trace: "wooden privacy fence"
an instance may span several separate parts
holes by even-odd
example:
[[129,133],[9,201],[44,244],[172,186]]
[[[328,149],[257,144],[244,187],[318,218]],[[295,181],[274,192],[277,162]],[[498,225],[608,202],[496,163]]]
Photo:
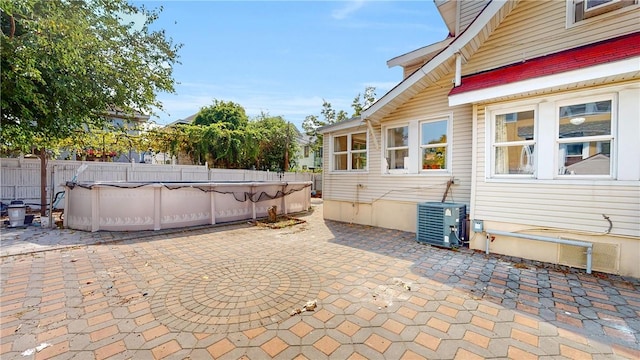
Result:
[[[87,168],[77,176],[77,181],[123,181],[134,182],[157,181],[287,181],[313,181],[312,191],[320,192],[322,188],[322,174],[289,172],[285,173],[262,171],[227,169],[209,169],[205,166],[189,165],[167,165],[131,163],[86,162],[61,160],[49,160],[47,164],[47,204],[50,200],[52,184],[54,189],[53,195],[65,190],[63,185],[74,178],[82,164],[87,164]],[[33,208],[40,208],[40,159],[2,158],[0,162],[0,201],[5,204],[9,204],[13,200],[21,200]],[[63,208],[64,202],[60,201],[56,207]]]

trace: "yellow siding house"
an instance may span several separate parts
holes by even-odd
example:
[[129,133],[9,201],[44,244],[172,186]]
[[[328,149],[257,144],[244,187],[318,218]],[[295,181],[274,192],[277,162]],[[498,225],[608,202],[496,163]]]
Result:
[[473,249],[640,278],[640,45],[640,6],[637,0],[498,1],[434,0],[451,35],[444,40],[390,60],[387,64],[404,68],[404,79],[357,118],[324,127],[324,217],[330,219],[416,232],[419,225],[418,204],[425,202],[448,202],[466,205],[468,234],[464,240]]

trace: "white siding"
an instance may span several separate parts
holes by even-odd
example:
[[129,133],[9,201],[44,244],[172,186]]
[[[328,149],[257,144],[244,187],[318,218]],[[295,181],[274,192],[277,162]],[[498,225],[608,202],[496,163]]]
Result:
[[469,26],[486,5],[490,1],[486,0],[468,0],[460,2],[460,22],[459,31],[461,32]]
[[[627,236],[640,236],[640,184],[636,178],[617,181],[572,182],[568,180],[537,180],[525,181],[487,180],[487,140],[485,116],[485,107],[492,104],[480,104],[478,108],[478,122],[476,130],[477,148],[475,153],[477,184],[474,194],[472,214],[474,218],[514,224],[600,233],[608,229],[608,223],[601,214],[609,215],[613,223],[612,234]],[[522,0],[472,58],[463,67],[463,73],[468,74],[501,66],[638,31],[638,17],[640,13],[638,6],[629,7],[584,23],[567,26],[566,3],[562,1]],[[625,111],[626,116],[620,116],[621,139],[629,138],[629,132],[637,131],[638,115]],[[638,150],[625,152],[634,153],[637,159]],[[553,159],[538,159],[538,161],[553,161]]]
[[463,75],[474,73],[502,66],[580,46],[618,36],[635,32],[639,30],[640,7],[636,5],[627,7],[608,14],[604,14],[583,23],[579,23],[567,28],[566,13],[566,2],[557,0],[546,1],[536,0],[521,0],[515,8],[492,34],[486,42],[463,67]]
[[422,66],[425,64],[423,62],[419,62],[419,63],[408,66],[403,68],[403,79],[405,79],[412,74]]
[[[330,171],[331,162],[330,141],[332,135],[367,130],[366,126],[333,133],[324,134],[324,180],[323,199],[350,202],[354,204],[373,204],[382,200],[388,200],[412,203],[427,201],[441,201],[445,191],[447,182],[452,176],[456,183],[450,189],[447,200],[469,204],[471,181],[471,106],[449,107],[447,97],[452,85],[449,79],[428,88],[402,106],[373,128],[379,148],[375,148],[375,143],[369,132],[368,173],[349,172],[344,174]],[[449,149],[452,153],[450,168],[451,174],[383,174],[381,164],[384,149],[380,129],[387,124],[399,121],[421,119],[452,113],[452,141]],[[351,219],[341,219],[347,222]]]
[[[534,179],[524,180],[487,179],[489,160],[487,155],[488,145],[486,130],[489,115],[485,113],[485,105],[478,105],[478,112],[476,170],[477,181],[472,218],[507,223],[545,228],[566,229],[566,233],[577,232],[604,233],[610,225],[603,217],[603,213],[609,217],[613,224],[611,235],[640,237],[640,182],[636,171],[633,179],[617,180],[587,180],[577,181],[569,179],[545,180]],[[626,134],[636,132],[635,136],[619,136],[616,143],[618,167],[638,167],[638,142],[640,138],[637,130],[640,116],[625,110],[637,107],[637,101],[630,98],[629,100],[620,99],[619,105],[620,113],[618,123],[618,134]],[[546,97],[532,100],[548,104],[557,101],[557,97]],[[538,163],[553,163],[554,158],[539,158]],[[598,90],[606,94],[612,91],[605,88]],[[580,97],[584,93],[576,93],[575,97]],[[555,121],[553,118],[539,121]]]

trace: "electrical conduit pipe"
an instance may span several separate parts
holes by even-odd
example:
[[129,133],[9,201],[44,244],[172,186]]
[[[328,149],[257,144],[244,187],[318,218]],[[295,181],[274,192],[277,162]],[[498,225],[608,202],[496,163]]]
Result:
[[486,242],[486,254],[489,254],[489,246],[491,235],[496,235],[512,237],[533,240],[555,243],[576,246],[585,247],[587,250],[587,254],[586,273],[591,275],[592,264],[592,260],[593,244],[589,242],[574,240],[550,237],[534,235],[530,234],[525,234],[510,232],[494,230],[486,230],[487,235]]

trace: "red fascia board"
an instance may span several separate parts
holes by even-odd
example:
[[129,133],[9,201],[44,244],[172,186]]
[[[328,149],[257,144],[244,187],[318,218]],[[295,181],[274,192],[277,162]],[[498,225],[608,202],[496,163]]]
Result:
[[449,95],[453,95],[475,90],[483,89],[529,79],[565,72],[625,59],[631,57],[640,55],[640,32],[639,32],[579,47],[505,66],[491,70],[462,77],[461,85],[452,89]]

